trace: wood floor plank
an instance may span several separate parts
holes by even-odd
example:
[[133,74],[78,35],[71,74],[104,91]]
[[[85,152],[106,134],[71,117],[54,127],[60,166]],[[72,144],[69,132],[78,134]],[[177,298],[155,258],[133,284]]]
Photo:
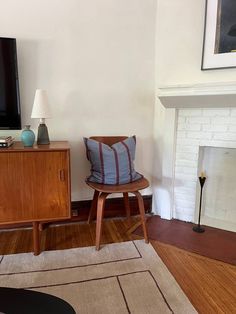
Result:
[[182,250],[153,240],[152,243],[157,252],[173,275],[194,306],[195,306],[199,313],[236,313],[236,270],[234,266],[224,263],[203,257],[199,258],[199,255]]

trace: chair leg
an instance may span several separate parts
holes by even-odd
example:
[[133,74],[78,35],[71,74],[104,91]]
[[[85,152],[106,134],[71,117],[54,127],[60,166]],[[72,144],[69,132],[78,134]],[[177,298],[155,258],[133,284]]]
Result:
[[97,209],[97,204],[99,193],[97,190],[94,190],[94,194],[91,206],[88,217],[87,223],[90,224],[90,223],[93,218],[94,216],[95,218],[96,207]]
[[128,193],[123,193],[125,207],[127,220],[128,219],[130,219],[130,211],[129,198]]
[[139,191],[135,191],[137,192],[133,192],[136,196],[138,200],[138,205],[140,213],[142,223],[143,231],[146,244],[147,243],[149,243],[148,235],[146,226],[145,213],[143,200],[142,196]]
[[104,212],[104,208],[106,197],[110,194],[106,193],[102,193],[98,196],[97,207],[97,214],[96,231],[96,250],[99,250],[100,248],[100,242],[102,230],[102,221]]

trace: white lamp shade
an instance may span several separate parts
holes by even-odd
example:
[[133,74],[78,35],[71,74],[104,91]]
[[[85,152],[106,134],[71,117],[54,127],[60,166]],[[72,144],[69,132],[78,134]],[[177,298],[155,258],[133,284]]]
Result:
[[37,89],[35,95],[33,107],[32,111],[31,118],[50,118],[51,116],[50,108],[49,105],[46,91],[41,89]]

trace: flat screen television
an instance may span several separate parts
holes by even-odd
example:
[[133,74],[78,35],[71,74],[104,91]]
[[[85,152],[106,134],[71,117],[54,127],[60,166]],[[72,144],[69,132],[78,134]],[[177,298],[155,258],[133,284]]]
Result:
[[0,129],[15,129],[13,130],[21,129],[21,119],[20,106],[19,83],[18,75],[17,58],[16,39],[12,38],[4,38],[0,37]]

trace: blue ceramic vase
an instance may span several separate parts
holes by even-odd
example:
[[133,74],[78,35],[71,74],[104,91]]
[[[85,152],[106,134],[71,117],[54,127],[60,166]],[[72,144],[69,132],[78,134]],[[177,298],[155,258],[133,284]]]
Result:
[[24,130],[22,131],[21,136],[21,140],[23,143],[25,147],[32,147],[34,143],[35,139],[35,135],[33,131],[30,129],[30,125],[26,125]]

